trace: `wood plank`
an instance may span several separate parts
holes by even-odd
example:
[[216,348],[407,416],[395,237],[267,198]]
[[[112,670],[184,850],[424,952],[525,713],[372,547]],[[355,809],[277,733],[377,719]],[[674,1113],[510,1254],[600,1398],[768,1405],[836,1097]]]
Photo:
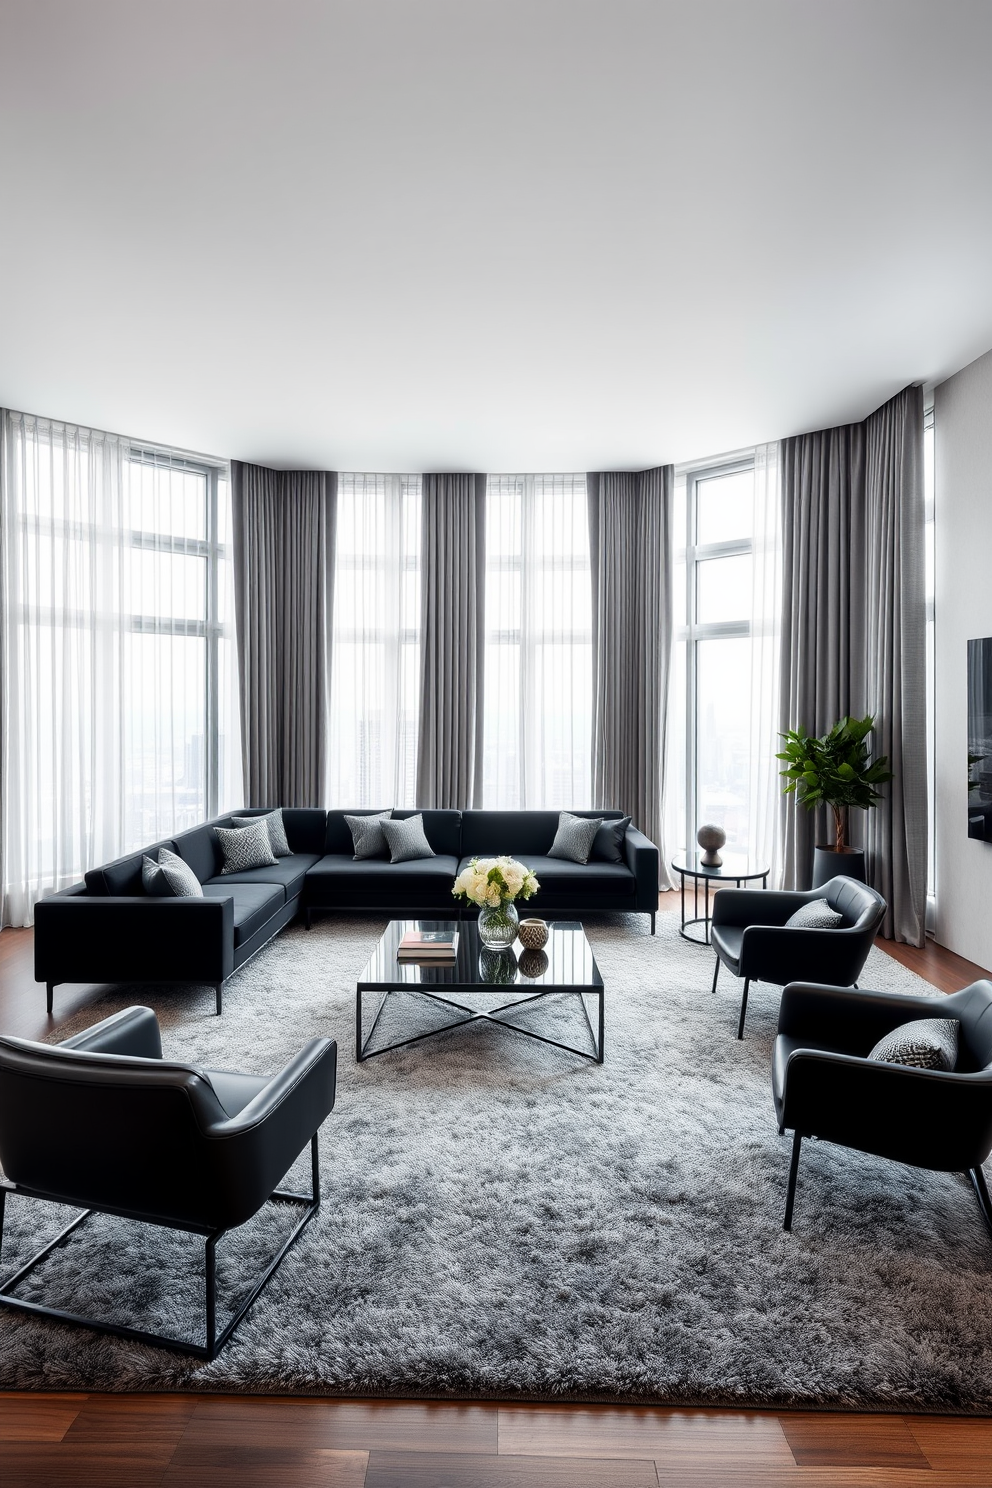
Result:
[[9,1443],[4,1445],[0,1459],[0,1480],[5,1488],[159,1488],[172,1454],[172,1448],[141,1452],[136,1448],[123,1452],[115,1447],[89,1444],[74,1448],[63,1442]]
[[658,1463],[659,1488],[988,1488],[992,1480],[988,1471],[938,1472],[930,1469],[863,1467],[817,1467],[768,1470],[746,1466],[736,1470],[731,1468],[712,1469],[700,1464],[668,1470]]
[[128,1394],[93,1394],[83,1403],[63,1440],[65,1446],[75,1449],[84,1447],[110,1451],[125,1457],[130,1455],[169,1459],[181,1440],[196,1407],[196,1400],[192,1396]]
[[185,1444],[176,1452],[162,1480],[162,1488],[288,1488],[364,1488],[368,1461],[368,1452],[278,1447],[213,1447],[192,1449]]
[[712,1467],[729,1468],[746,1464],[754,1467],[792,1469],[795,1461],[777,1415],[760,1413],[691,1411],[660,1408],[501,1406],[499,1412],[499,1453],[505,1454],[656,1459],[661,1467],[684,1466],[697,1459]]
[[933,1468],[947,1471],[984,1469],[992,1483],[992,1420],[984,1418],[930,1417],[912,1417],[907,1419],[912,1434]]
[[799,1413],[788,1412],[780,1416],[781,1425],[798,1466],[859,1466],[927,1468],[931,1465],[904,1419],[894,1415],[859,1415],[821,1412]]
[[0,1442],[61,1441],[87,1398],[86,1394],[42,1394],[19,1393],[0,1395]]
[[992,977],[991,972],[931,940],[927,940],[923,947],[912,947],[902,943],[877,937],[875,944],[878,948],[946,993],[953,993],[977,980]]
[[657,1488],[658,1479],[653,1463],[646,1461],[584,1458],[492,1456],[372,1451],[364,1488]]
[[497,1448],[497,1412],[494,1406],[437,1402],[349,1401],[312,1399],[226,1398],[198,1400],[185,1434],[184,1447],[282,1446],[365,1451],[374,1445],[381,1450],[496,1454]]

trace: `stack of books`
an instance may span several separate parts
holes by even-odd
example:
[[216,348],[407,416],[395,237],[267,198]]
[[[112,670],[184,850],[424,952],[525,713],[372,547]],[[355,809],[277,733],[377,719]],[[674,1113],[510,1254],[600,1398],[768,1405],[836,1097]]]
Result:
[[397,960],[402,961],[410,961],[433,964],[455,963],[458,940],[458,931],[429,931],[415,930],[406,932],[401,939],[397,952]]

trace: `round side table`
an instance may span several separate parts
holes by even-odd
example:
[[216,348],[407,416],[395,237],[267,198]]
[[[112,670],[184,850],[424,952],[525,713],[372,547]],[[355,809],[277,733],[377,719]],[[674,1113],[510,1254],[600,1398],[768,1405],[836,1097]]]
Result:
[[[672,859],[671,867],[680,876],[681,908],[680,934],[686,939],[701,945],[710,945],[710,898],[711,884],[715,884],[717,888],[732,885],[738,888],[750,881],[761,880],[762,888],[766,888],[770,868],[744,855],[726,854],[720,866],[708,866],[701,863],[702,852],[695,851],[690,853],[679,853]],[[686,879],[692,880],[693,910],[692,918],[686,919]],[[704,886],[704,914],[700,917],[698,899],[701,886]],[[705,927],[702,936],[690,932],[690,927],[701,924]]]

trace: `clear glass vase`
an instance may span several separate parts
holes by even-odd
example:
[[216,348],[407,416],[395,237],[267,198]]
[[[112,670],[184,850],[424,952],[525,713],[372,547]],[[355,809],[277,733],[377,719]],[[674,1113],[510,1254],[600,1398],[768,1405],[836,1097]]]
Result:
[[478,924],[479,937],[483,945],[493,949],[502,949],[509,948],[517,938],[519,919],[514,902],[505,902],[495,907],[485,906],[480,909]]

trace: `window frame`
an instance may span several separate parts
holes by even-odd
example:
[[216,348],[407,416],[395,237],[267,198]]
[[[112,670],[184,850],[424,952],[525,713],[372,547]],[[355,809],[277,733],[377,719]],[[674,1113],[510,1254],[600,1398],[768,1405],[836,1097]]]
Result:
[[706,560],[742,556],[754,556],[753,532],[749,537],[706,543],[697,543],[698,486],[701,482],[754,470],[755,461],[752,454],[724,461],[716,461],[685,471],[685,517],[684,548],[675,556],[685,567],[685,610],[683,616],[676,617],[674,640],[685,642],[686,733],[685,764],[685,840],[687,852],[692,852],[698,815],[699,741],[698,712],[698,642],[711,639],[750,638],[752,631],[751,617],[733,621],[702,622],[698,620],[698,565]]

